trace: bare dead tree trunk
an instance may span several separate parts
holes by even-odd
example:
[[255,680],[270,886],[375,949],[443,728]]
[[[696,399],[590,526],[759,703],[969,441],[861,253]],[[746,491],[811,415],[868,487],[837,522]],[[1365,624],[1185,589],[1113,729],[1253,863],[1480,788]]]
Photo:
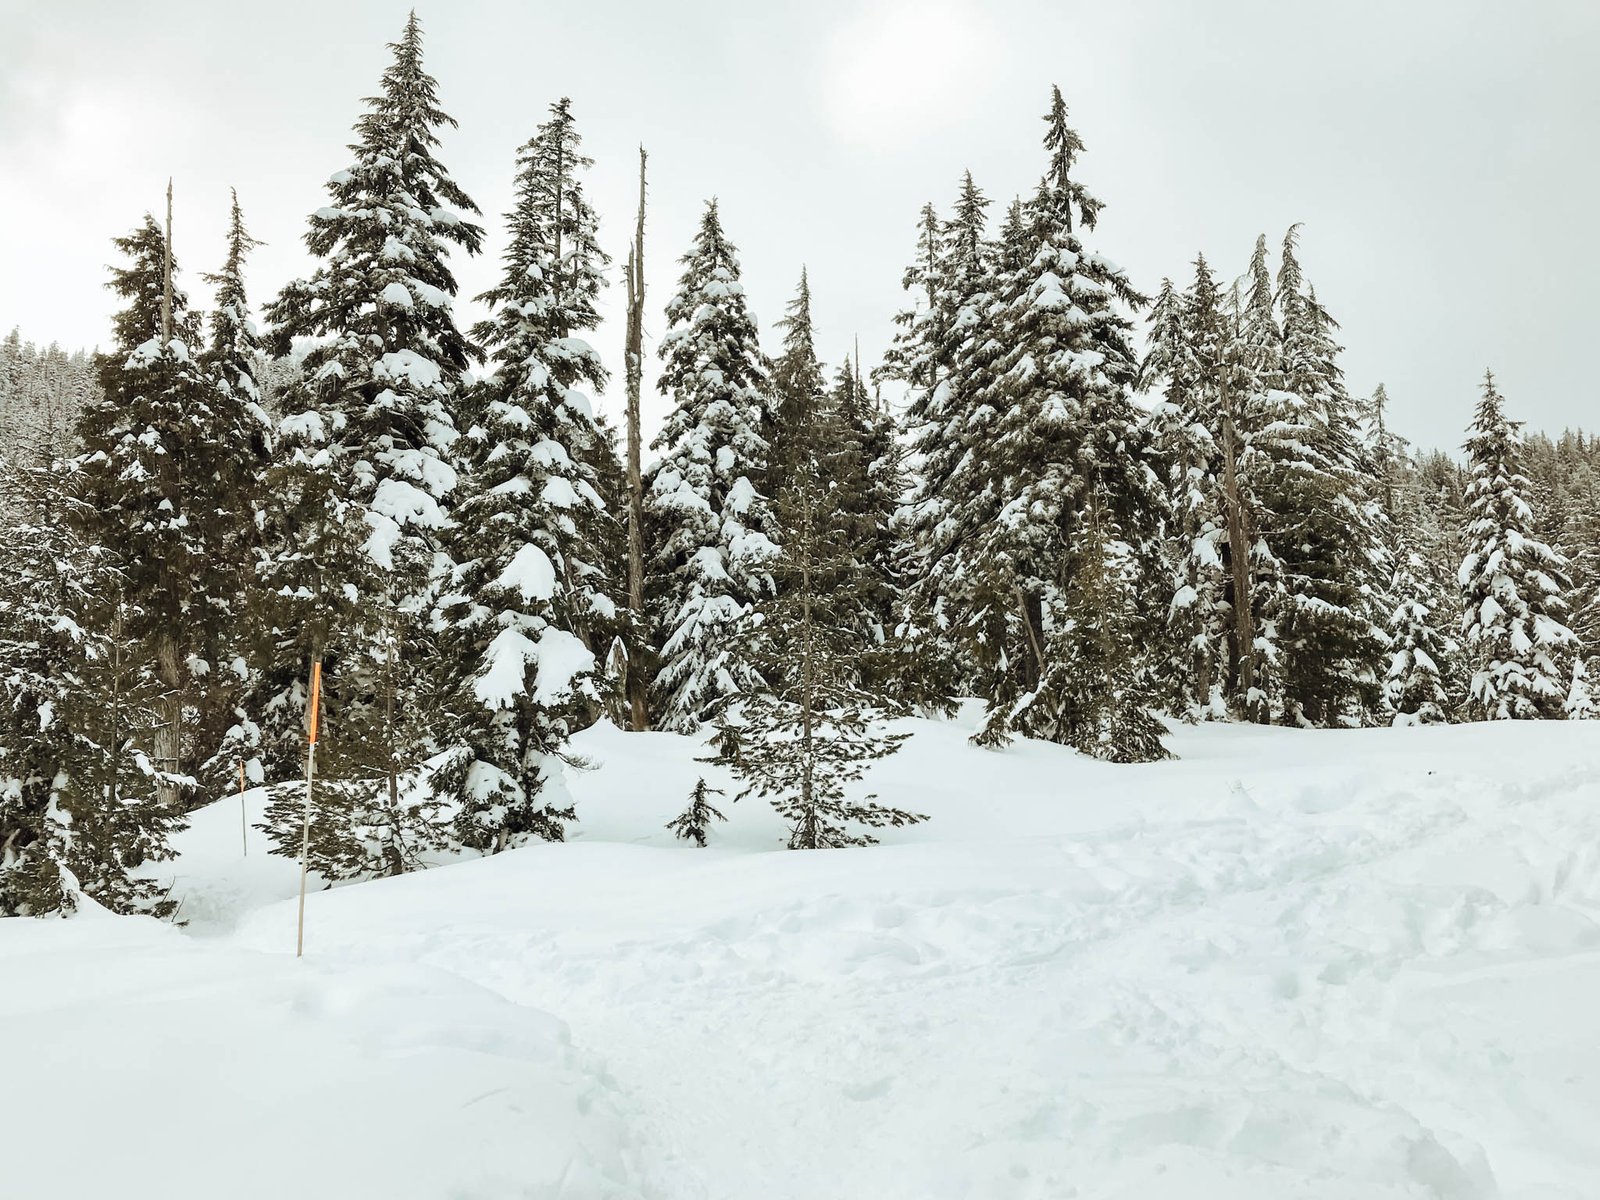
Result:
[[[644,244],[646,151],[640,147],[639,204],[634,240],[627,261],[626,401],[628,510],[628,573],[629,601],[636,629],[642,632],[647,628],[644,610],[643,504],[640,416],[644,298]],[[627,680],[633,730],[642,731],[649,728],[648,687],[643,649],[637,646],[629,657]]]
[[162,344],[164,349],[171,340],[172,324],[172,206],[173,191],[172,181],[170,176],[167,191],[167,201],[165,235],[163,259],[163,289],[161,317],[162,321]]

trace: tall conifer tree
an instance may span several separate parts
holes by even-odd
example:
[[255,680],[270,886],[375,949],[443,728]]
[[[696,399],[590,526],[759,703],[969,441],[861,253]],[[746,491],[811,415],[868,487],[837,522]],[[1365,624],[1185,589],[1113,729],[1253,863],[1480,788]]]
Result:
[[657,540],[649,584],[649,604],[660,647],[658,726],[683,731],[694,729],[726,697],[760,688],[761,675],[739,648],[761,600],[772,593],[777,527],[768,500],[759,489],[769,472],[770,448],[764,431],[772,427],[771,383],[745,296],[735,250],[724,234],[716,204],[708,203],[676,294],[667,306],[669,328],[660,345],[665,364],[660,384],[675,404],[653,446],[662,454],[650,481],[646,507]]
[[1531,486],[1520,470],[1520,426],[1506,416],[1504,401],[1488,372],[1466,443],[1470,474],[1467,492],[1466,554],[1460,569],[1464,640],[1474,668],[1470,688],[1472,712],[1480,719],[1527,719],[1558,716],[1569,689],[1576,638],[1564,623],[1564,562],[1557,553],[1532,535],[1533,513],[1525,497]]
[[[326,661],[327,737],[318,754],[329,778],[313,834],[322,866],[338,874],[396,873],[411,868],[442,832],[413,771],[429,747],[423,721],[444,682],[428,645],[430,612],[441,577],[443,540],[455,483],[456,410],[473,346],[457,326],[453,310],[457,285],[446,258],[451,246],[477,253],[484,235],[467,217],[479,210],[437,159],[438,131],[456,124],[438,105],[436,81],[423,70],[421,26],[413,12],[356,130],[353,163],[328,181],[330,204],[311,215],[305,242],[318,264],[312,276],[285,287],[270,309],[274,350],[286,355],[297,338],[316,339],[304,361],[304,383],[288,396],[273,490],[282,500],[277,519],[286,544],[269,571],[269,585],[283,601],[277,619],[282,690],[272,704],[279,738],[298,738],[306,662],[316,656]],[[296,813],[291,803],[272,818],[286,852],[297,852]]]
[[573,812],[560,769],[566,735],[596,704],[596,630],[611,626],[616,611],[597,530],[615,521],[602,502],[596,462],[604,450],[587,391],[603,389],[607,375],[594,350],[576,335],[598,323],[595,303],[602,281],[595,217],[584,199],[579,171],[587,165],[564,98],[521,151],[502,280],[483,296],[493,315],[473,332],[488,351],[493,370],[472,399],[477,420],[465,435],[467,474],[455,516],[454,551],[459,564],[446,611],[445,648],[460,676],[455,693],[464,743],[454,751],[440,783],[460,798],[455,834],[464,845],[496,850],[530,836],[559,841]]

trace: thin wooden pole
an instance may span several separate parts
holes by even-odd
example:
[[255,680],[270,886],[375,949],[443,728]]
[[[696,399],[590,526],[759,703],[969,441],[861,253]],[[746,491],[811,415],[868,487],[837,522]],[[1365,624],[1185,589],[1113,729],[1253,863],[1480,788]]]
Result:
[[300,883],[297,928],[297,958],[303,956],[304,924],[309,848],[309,829],[311,816],[314,779],[315,755],[318,730],[318,711],[320,695],[321,665],[320,659],[312,663],[309,725],[308,732],[307,782],[303,818],[302,841],[300,860]]
[[238,771],[241,823],[241,838],[243,855],[248,856],[247,818],[245,800],[246,783],[244,763],[242,757],[238,762]]

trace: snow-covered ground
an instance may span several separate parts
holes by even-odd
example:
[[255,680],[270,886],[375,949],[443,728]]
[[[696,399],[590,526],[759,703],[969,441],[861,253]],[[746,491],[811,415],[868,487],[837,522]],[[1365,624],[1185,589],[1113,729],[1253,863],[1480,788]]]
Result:
[[1,922],[0,1195],[171,1200],[300,1196],[348,1200],[582,1200],[624,1196],[701,1200],[1388,1200],[1593,1200],[1600,1195],[1600,726],[1556,723],[1316,733],[1234,727],[1181,730],[1171,740],[1180,762],[1116,768],[1031,742],[995,754],[967,745],[965,723],[910,722],[916,736],[871,779],[884,801],[932,816],[867,850],[783,852],[781,825],[760,801],[731,802],[708,850],[673,842],[665,829],[699,772],[726,785],[690,739],[594,728],[578,741],[597,768],[572,782],[582,821],[574,840],[311,896],[306,959],[293,959],[295,865],[267,857],[258,833],[242,858],[237,800],[199,813],[171,870],[188,928],[107,917]]

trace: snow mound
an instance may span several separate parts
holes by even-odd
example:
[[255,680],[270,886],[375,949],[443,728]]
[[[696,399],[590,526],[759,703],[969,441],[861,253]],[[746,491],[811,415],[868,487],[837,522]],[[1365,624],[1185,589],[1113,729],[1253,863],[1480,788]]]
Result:
[[[292,864],[241,866],[237,798],[198,814],[171,874],[201,938],[141,921],[4,922],[0,935],[1,1013],[35,1030],[8,1064],[21,1085],[0,1091],[0,1126],[47,1152],[16,1160],[18,1194],[87,1194],[99,1162],[161,1162],[118,1188],[136,1200],[293,1192],[288,1146],[303,1132],[318,1194],[364,1197],[636,1196],[680,1200],[1149,1200],[1588,1200],[1600,1194],[1600,1041],[1600,743],[1577,722],[1326,732],[1216,726],[1175,732],[1176,762],[1116,768],[1034,742],[991,753],[969,745],[971,713],[954,722],[903,721],[912,740],[865,781],[886,802],[931,815],[871,849],[783,852],[784,827],[764,804],[743,800],[697,739],[593,728],[574,745],[595,767],[570,779],[581,822],[573,840],[309,896],[306,960],[295,962]],[[729,792],[708,850],[675,843],[665,828],[700,775]],[[108,1130],[108,1153],[85,1163],[66,1140],[82,1127]]]

